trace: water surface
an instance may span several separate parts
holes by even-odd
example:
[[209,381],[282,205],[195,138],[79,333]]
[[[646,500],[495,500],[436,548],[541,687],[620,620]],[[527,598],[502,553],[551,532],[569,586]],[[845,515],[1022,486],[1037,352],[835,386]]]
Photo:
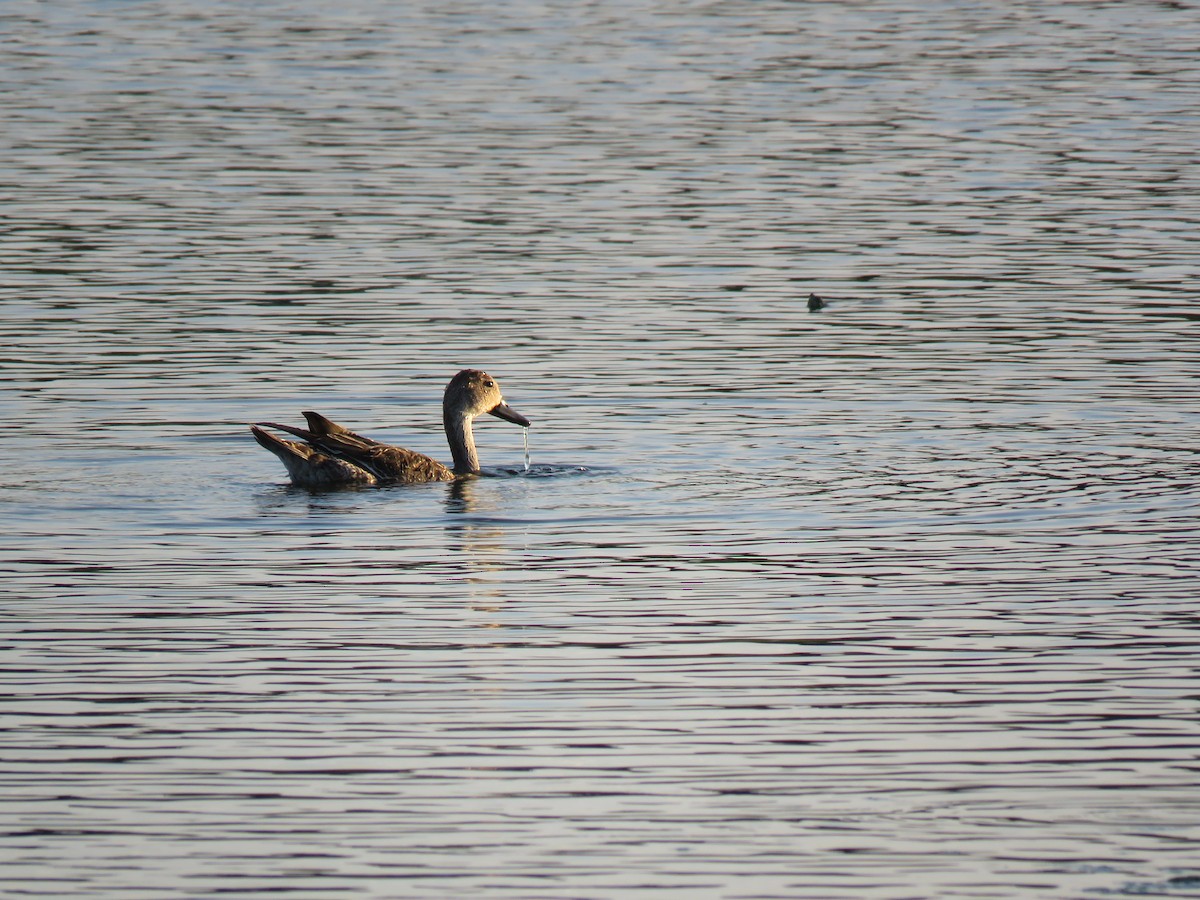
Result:
[[[0,12],[5,152],[0,158],[0,388],[3,531],[0,894],[26,897],[800,898],[1200,896],[1198,624],[1200,425],[1195,14],[1179,4],[955,3],[465,4],[286,3],[21,4]],[[528,474],[519,428],[488,418],[476,431],[488,477],[457,484],[313,493],[294,489],[244,426],[316,409],[367,434],[447,459],[438,406],[444,381],[465,365],[489,369],[533,426]]]

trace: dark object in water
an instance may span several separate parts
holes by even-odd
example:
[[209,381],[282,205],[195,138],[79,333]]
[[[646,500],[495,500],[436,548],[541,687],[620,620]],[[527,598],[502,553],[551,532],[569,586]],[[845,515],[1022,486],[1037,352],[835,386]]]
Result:
[[814,312],[822,309],[825,305],[823,299],[814,293],[810,293],[807,300],[807,304],[809,312]]

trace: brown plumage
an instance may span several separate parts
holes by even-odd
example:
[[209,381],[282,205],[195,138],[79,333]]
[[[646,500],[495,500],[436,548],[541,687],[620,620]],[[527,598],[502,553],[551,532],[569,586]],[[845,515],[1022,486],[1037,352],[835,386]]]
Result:
[[[251,425],[250,429],[258,443],[275,454],[284,464],[294,484],[304,487],[315,488],[339,485],[376,484],[378,479],[369,472],[350,463],[323,453],[304,443],[278,438],[257,425]],[[284,426],[270,426],[288,430]]]
[[[468,369],[458,373],[446,388],[443,400],[443,423],[454,461],[453,470],[425,455],[359,435],[315,412],[304,411],[308,429],[273,423],[261,423],[249,426],[257,441],[281,459],[296,485],[309,488],[368,484],[448,481],[480,472],[471,423],[476,417],[485,413],[528,427],[530,422],[505,404],[498,383],[483,371]],[[303,439],[305,443],[276,438],[259,426],[277,429]]]

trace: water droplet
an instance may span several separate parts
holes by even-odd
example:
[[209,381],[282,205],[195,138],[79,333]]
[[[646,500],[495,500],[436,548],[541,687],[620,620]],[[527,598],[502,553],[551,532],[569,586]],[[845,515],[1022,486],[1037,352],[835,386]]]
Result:
[[525,472],[528,472],[530,468],[530,456],[528,436],[529,430],[528,428],[523,428],[524,452],[524,460]]

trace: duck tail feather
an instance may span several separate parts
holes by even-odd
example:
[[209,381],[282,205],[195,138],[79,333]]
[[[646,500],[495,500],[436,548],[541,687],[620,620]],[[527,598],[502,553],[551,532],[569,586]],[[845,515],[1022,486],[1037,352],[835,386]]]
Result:
[[308,423],[309,429],[315,435],[324,436],[338,434],[347,434],[351,433],[347,428],[314,411],[303,411],[302,414]]
[[310,431],[300,428],[279,423],[269,422],[260,422],[251,427],[260,427],[277,429],[311,442],[319,436]]

